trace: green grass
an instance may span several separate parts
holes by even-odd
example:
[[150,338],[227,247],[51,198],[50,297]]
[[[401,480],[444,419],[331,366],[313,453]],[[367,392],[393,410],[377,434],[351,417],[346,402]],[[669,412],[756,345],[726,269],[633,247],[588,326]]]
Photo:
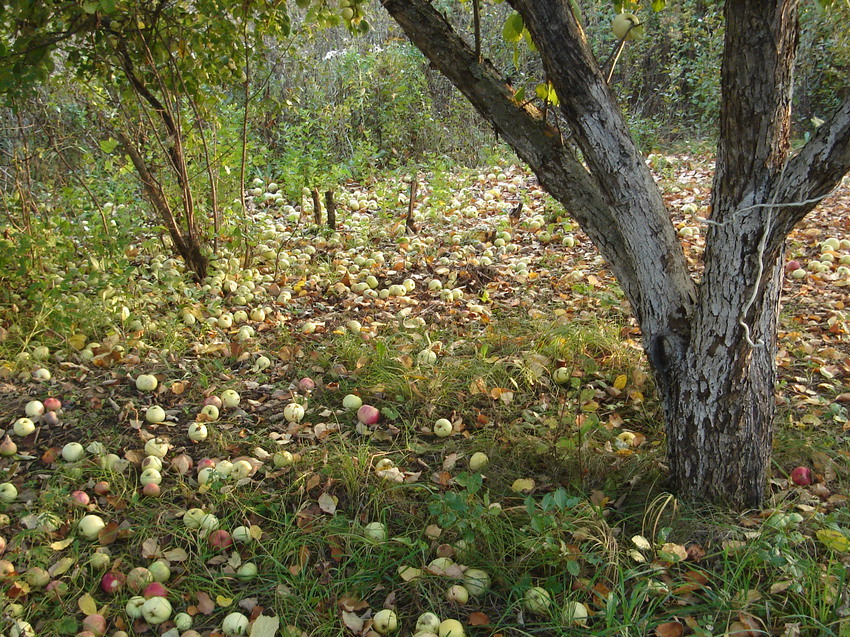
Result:
[[[199,319],[232,307],[232,300],[184,283],[166,289],[155,242],[140,241],[135,272],[86,267],[62,280],[61,288],[81,297],[58,308],[37,303],[29,281],[1,297],[0,420],[11,426],[29,400],[59,394],[65,404],[60,423],[18,442],[18,455],[0,459],[0,469],[21,495],[3,506],[6,559],[18,573],[6,578],[4,630],[17,612],[41,634],[75,634],[81,627],[80,598],[89,593],[110,623],[110,631],[134,632],[123,611],[131,591],[109,597],[98,588],[103,571],[89,565],[95,551],[109,551],[109,568],[122,571],[171,558],[170,598],[175,612],[195,612],[195,629],[208,636],[228,613],[257,607],[312,636],[336,636],[388,605],[398,612],[402,635],[411,635],[418,616],[427,611],[462,621],[471,635],[648,635],[663,622],[681,621],[694,636],[722,634],[744,620],[776,635],[797,624],[801,635],[848,637],[846,547],[826,545],[824,530],[849,538],[850,520],[841,497],[850,477],[850,457],[841,451],[846,415],[839,382],[826,383],[798,337],[782,336],[791,360],[779,387],[784,396],[775,438],[773,498],[762,511],[739,512],[690,506],[666,493],[663,427],[653,385],[619,290],[585,243],[572,250],[539,244],[525,224],[510,229],[516,251],[492,252],[491,280],[452,303],[427,290],[429,278],[469,280],[485,250],[481,232],[508,228],[504,210],[486,211],[472,221],[433,205],[457,197],[470,206],[481,189],[475,170],[462,177],[435,175],[419,194],[434,197],[423,211],[434,244],[392,241],[380,232],[392,222],[399,188],[385,184],[375,193],[381,213],[341,232],[340,244],[299,261],[299,250],[317,240],[315,228],[286,225],[286,239],[264,239],[293,263],[273,283],[293,294],[287,302],[266,291],[274,265],[257,256],[253,273],[222,263],[220,275],[243,285],[254,280],[255,302],[273,309],[252,340],[236,341],[236,329],[182,324],[181,310],[192,307]],[[148,434],[171,439],[160,498],[143,497],[138,488],[138,466],[109,472],[92,453],[72,467],[56,456],[67,441],[102,442],[107,451],[137,462]],[[378,299],[329,291],[346,280],[341,270],[357,255],[367,257],[383,249],[388,265],[365,266],[385,284],[416,276],[417,290],[403,299]],[[182,522],[183,512],[197,506],[218,516],[223,529],[255,525],[262,537],[220,553]],[[224,478],[199,489],[195,467],[182,475],[169,461],[180,455],[231,461],[243,456],[259,459],[257,473],[239,482]],[[438,555],[490,574],[491,590],[461,607],[446,600],[446,589],[458,581],[427,570]],[[192,443],[185,434],[204,398],[228,388],[241,392],[240,407],[223,411],[204,442]],[[15,599],[8,588],[33,567],[54,568],[54,578],[65,590],[56,600],[40,589]],[[90,511],[116,525],[116,535],[93,543],[78,537],[75,524]],[[364,429],[340,403],[351,392],[383,411],[380,425]],[[788,487],[785,473],[797,464],[810,464],[832,493]],[[50,346],[52,380],[42,384],[28,379],[36,344]],[[106,480],[112,491],[83,509],[69,504],[70,493]],[[531,587],[543,587],[552,598],[551,609],[535,615],[523,601]],[[176,417],[155,428],[143,423],[144,408],[159,403]],[[580,602],[590,613],[585,626],[562,620],[562,608]],[[290,424],[282,416],[285,405],[296,397],[307,406],[303,422]],[[160,376],[158,393],[141,394],[132,381],[143,372]],[[541,277],[517,281],[512,263],[521,255]],[[375,542],[363,534],[370,521],[387,524],[388,540]],[[430,429],[441,416],[455,422],[454,434],[441,440]],[[71,337],[78,332],[103,345],[88,357]],[[257,578],[241,582],[235,571],[247,561],[258,565]],[[272,459],[280,449],[296,454],[295,465],[278,468]],[[479,474],[469,469],[469,458],[481,450],[490,462]],[[38,515],[48,512],[62,523],[53,530],[38,529]],[[306,319],[323,321],[326,329],[307,335],[300,329]],[[297,381],[309,375],[317,388],[297,396]],[[513,491],[518,477],[535,481],[531,494]],[[677,164],[662,157],[665,179],[675,180]],[[260,353],[273,361],[262,373],[251,369]],[[365,326],[360,335],[341,328],[354,317]],[[399,566],[423,570],[419,577],[405,582]],[[796,309],[783,316],[783,329],[795,330]],[[570,372],[563,386],[551,380],[559,366]],[[420,362],[419,353],[430,348],[438,355],[435,363]],[[619,440],[624,431],[638,436],[636,447]],[[396,257],[409,261],[410,268],[390,270]],[[802,400],[800,385],[815,391]],[[456,251],[446,267],[439,259]],[[144,330],[128,330],[136,318]]]

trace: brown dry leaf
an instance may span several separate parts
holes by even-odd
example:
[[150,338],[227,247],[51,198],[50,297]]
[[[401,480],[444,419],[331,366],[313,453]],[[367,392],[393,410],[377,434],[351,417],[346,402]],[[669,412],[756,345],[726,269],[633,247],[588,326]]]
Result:
[[215,609],[215,604],[212,599],[206,592],[199,591],[194,594],[197,601],[197,608],[199,612],[205,615],[211,615]]
[[171,465],[181,475],[187,474],[193,465],[193,459],[187,454],[181,454],[172,458]]
[[348,594],[344,594],[338,601],[338,604],[343,610],[352,611],[350,612],[363,610],[369,607],[369,603],[361,598],[359,597],[353,597]]
[[119,533],[120,529],[119,525],[113,522],[111,522],[98,532],[98,541],[103,546],[108,546],[115,542],[119,537]]
[[81,612],[87,615],[97,614],[97,605],[94,599],[90,594],[86,593],[79,598],[77,603],[79,608]]
[[470,613],[468,617],[467,623],[471,626],[485,626],[490,624],[489,616],[484,613],[479,611]]
[[681,637],[684,632],[684,626],[676,620],[671,622],[666,622],[658,625],[655,629],[655,633],[656,637]]
[[153,559],[160,556],[160,547],[157,538],[147,538],[142,542],[141,555],[147,559]]

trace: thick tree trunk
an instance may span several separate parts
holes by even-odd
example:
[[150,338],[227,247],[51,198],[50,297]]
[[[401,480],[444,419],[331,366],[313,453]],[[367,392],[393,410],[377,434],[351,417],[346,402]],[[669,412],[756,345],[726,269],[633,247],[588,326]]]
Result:
[[785,236],[850,169],[850,97],[798,156],[788,162],[792,74],[797,38],[797,0],[738,0],[726,3],[726,45],[722,77],[723,93],[722,129],[702,277],[698,285],[688,271],[684,255],[658,191],[631,139],[617,102],[598,67],[569,0],[508,0],[522,17],[539,50],[547,76],[558,93],[569,131],[566,142],[533,105],[516,101],[512,87],[486,59],[481,59],[428,0],[382,0],[382,4],[434,66],[444,73],[534,171],[543,187],[567,208],[609,262],[643,330],[643,342],[655,374],[666,421],[671,482],[678,494],[698,500],[756,507],[764,498],[774,413],[775,343]]

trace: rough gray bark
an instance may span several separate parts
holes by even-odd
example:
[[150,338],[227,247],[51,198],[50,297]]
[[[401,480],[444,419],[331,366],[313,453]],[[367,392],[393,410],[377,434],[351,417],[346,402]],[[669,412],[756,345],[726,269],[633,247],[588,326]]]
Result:
[[643,329],[643,342],[654,369],[666,422],[671,483],[680,494],[693,499],[753,506],[762,502],[769,460],[774,401],[776,327],[785,236],[817,203],[813,200],[831,190],[850,167],[850,101],[846,102],[797,156],[788,162],[791,84],[797,39],[797,0],[741,0],[726,3],[726,46],[722,77],[723,113],[704,274],[698,284],[688,271],[683,251],[658,191],[567,0],[508,0],[521,15],[535,42],[571,130],[566,143],[533,106],[517,103],[511,87],[490,63],[480,59],[428,0],[382,0],[382,4],[434,66],[444,73],[532,169],[544,187],[567,208],[609,261]]

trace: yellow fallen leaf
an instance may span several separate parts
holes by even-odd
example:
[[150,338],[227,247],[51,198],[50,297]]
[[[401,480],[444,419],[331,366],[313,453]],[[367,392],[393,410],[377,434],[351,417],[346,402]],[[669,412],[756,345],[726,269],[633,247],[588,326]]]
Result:
[[535,480],[528,478],[517,478],[513,483],[511,488],[514,492],[523,494],[531,492],[535,487]]
[[97,606],[95,601],[90,594],[86,593],[79,598],[78,602],[78,606],[81,611],[86,615],[90,615],[97,614]]
[[840,532],[832,529],[820,529],[816,534],[819,540],[829,549],[839,552],[850,552],[850,538],[848,538]]
[[659,559],[670,562],[676,563],[687,559],[687,551],[684,546],[673,543],[665,543],[661,548],[658,555]]
[[226,607],[232,605],[233,601],[232,598],[225,597],[219,594],[216,598],[216,603],[221,607]]
[[397,571],[399,575],[403,581],[408,582],[421,576],[423,571],[420,569],[404,565],[398,567]]
[[628,378],[625,374],[621,374],[614,380],[613,387],[618,390],[624,389],[627,383]]

